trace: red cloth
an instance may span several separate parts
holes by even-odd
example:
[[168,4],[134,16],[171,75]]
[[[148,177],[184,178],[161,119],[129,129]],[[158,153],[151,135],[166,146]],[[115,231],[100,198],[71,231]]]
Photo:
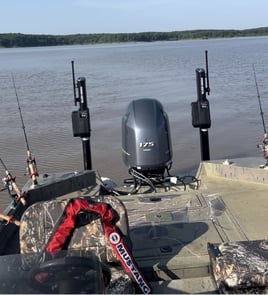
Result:
[[151,293],[151,289],[149,285],[139,270],[137,265],[133,257],[119,231],[116,226],[112,223],[114,217],[113,212],[109,204],[103,203],[96,203],[83,199],[72,199],[68,205],[65,211],[66,219],[61,223],[46,247],[46,251],[50,253],[53,258],[55,258],[58,252],[62,250],[66,241],[71,234],[74,229],[76,225],[76,219],[77,215],[81,210],[85,211],[98,213],[101,217],[103,227],[106,239],[109,243],[123,266],[126,272],[129,273],[136,283],[137,283],[144,294],[148,294]]

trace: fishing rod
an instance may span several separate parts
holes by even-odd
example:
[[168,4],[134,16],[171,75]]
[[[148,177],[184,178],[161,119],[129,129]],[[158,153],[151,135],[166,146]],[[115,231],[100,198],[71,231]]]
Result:
[[256,74],[255,67],[253,63],[252,65],[253,71],[255,83],[257,94],[258,101],[260,110],[261,120],[262,118],[262,123],[264,131],[264,135],[262,140],[263,144],[258,144],[257,147],[261,149],[264,153],[264,157],[267,161],[265,165],[264,165],[265,167],[268,166],[268,140],[266,128],[264,117],[264,115],[261,102],[261,98],[260,96],[258,84]]
[[23,205],[27,205],[26,204],[25,194],[21,192],[16,183],[15,180],[16,177],[13,177],[9,171],[8,171],[7,167],[1,158],[0,157],[0,161],[5,170],[6,177],[4,179],[3,177],[3,182],[7,188],[9,193],[12,198],[13,196],[11,192],[14,190],[16,194],[15,200],[16,202],[20,201]]
[[23,132],[27,150],[26,155],[27,153],[27,165],[28,175],[32,180],[33,187],[34,186],[38,184],[37,178],[38,174],[37,169],[35,158],[33,157],[32,156],[29,146],[28,138],[27,137],[26,130],[23,118],[18,95],[14,77],[13,74],[14,73],[11,73],[13,85],[17,102],[19,112],[22,125]]
[[254,64],[252,64],[254,76],[256,89],[257,91],[257,96],[259,104],[261,119],[262,117],[262,122],[264,130],[265,135],[267,132],[266,133],[266,128],[264,118],[264,114],[262,108],[260,95],[258,86],[257,79],[256,75],[255,68]]

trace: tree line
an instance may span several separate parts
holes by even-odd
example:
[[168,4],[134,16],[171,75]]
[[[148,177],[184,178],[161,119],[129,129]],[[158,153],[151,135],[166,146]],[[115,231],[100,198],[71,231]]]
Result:
[[57,35],[33,34],[9,33],[4,33],[0,34],[0,47],[10,48],[15,47],[26,47],[45,46],[68,45],[80,45],[106,43],[131,42],[143,42],[166,41],[172,41],[192,39],[230,38],[237,37],[265,36],[268,36],[268,27],[261,27],[263,28],[258,28],[242,30],[191,30],[167,32],[151,32],[129,33],[110,33],[88,34]]

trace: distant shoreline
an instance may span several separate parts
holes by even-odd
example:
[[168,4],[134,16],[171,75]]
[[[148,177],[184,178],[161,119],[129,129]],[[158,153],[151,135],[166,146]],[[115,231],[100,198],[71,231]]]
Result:
[[57,46],[60,45],[81,45],[100,44],[115,43],[146,42],[190,40],[201,39],[205,40],[210,39],[235,38],[248,37],[263,37],[268,36],[268,27],[262,27],[260,28],[256,28],[241,30],[221,30],[217,29],[213,30],[205,30],[207,29],[199,30],[176,31],[168,32],[151,32],[129,33],[110,33],[88,34],[57,35],[35,34],[9,33],[0,33],[0,48],[30,47]]

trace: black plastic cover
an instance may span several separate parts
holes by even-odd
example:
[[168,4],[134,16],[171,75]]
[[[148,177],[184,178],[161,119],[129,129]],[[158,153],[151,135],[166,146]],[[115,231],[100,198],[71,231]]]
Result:
[[152,171],[164,169],[171,163],[172,157],[172,153],[170,131],[168,116],[164,111],[162,104],[158,100],[149,98],[141,98],[143,99],[133,100],[127,107],[126,112],[122,119],[122,150],[124,163],[130,168],[134,168],[140,171]]
[[209,101],[207,100],[203,102],[201,102],[199,101],[191,103],[192,111],[192,124],[194,128],[199,128],[206,129],[211,127],[211,121],[210,114]]
[[90,137],[90,121],[89,110],[87,109],[83,110],[73,111],[72,113],[72,117],[73,135],[75,137]]

